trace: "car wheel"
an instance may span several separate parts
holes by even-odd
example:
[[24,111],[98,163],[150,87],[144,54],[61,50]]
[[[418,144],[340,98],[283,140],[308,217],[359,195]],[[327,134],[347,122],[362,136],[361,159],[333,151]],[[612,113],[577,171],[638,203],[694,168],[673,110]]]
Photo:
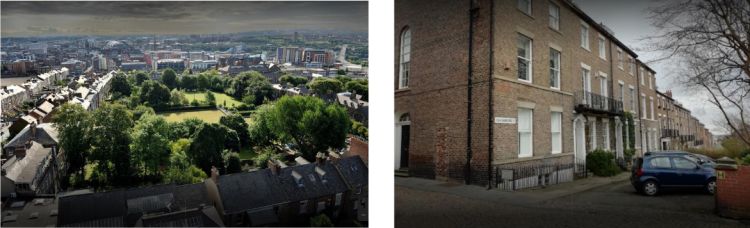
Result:
[[715,194],[716,188],[716,180],[712,179],[706,185],[706,191],[710,194]]
[[654,181],[647,181],[642,185],[642,189],[641,192],[646,195],[649,196],[653,196],[657,194],[659,190],[659,188],[658,184]]

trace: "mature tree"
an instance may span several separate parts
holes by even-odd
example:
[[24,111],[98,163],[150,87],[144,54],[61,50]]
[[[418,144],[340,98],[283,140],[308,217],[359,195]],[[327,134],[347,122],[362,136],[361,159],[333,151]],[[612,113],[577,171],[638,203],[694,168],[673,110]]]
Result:
[[[330,148],[341,148],[345,146],[346,137],[349,132],[351,125],[347,112],[341,106],[330,104],[325,104],[320,98],[305,96],[284,96],[276,102],[271,108],[258,110],[258,112],[270,112],[256,115],[256,121],[263,123],[274,135],[279,141],[293,144],[293,147],[302,153],[303,157],[309,160],[314,160],[317,153],[326,151]],[[258,118],[267,118],[262,120]]]
[[152,107],[160,107],[166,105],[170,102],[170,90],[164,85],[158,82],[154,81],[146,81],[142,86],[140,92],[140,96],[141,102],[146,103]]
[[174,70],[170,68],[167,68],[167,69],[163,71],[162,78],[161,78],[164,85],[165,85],[170,89],[174,89],[178,87],[177,76]]
[[229,85],[224,92],[238,99],[242,99],[243,96],[248,95],[254,95],[256,99],[254,104],[259,105],[263,103],[264,99],[269,97],[272,93],[272,87],[269,81],[261,74],[255,71],[250,71],[248,72],[244,72],[240,74],[236,77],[232,79]]
[[343,83],[341,84],[346,84],[347,82],[352,81],[352,78],[348,76],[342,75],[338,75],[333,78],[339,81]]
[[226,163],[227,163],[226,172],[228,174],[241,172],[242,170],[240,162],[239,154],[232,152],[234,153],[229,153],[229,156]]
[[131,133],[132,142],[130,143],[131,157],[131,164],[145,175],[159,175],[159,168],[168,164],[170,155],[169,136],[170,132],[169,125],[164,118],[158,115],[149,114],[142,117],[137,123]]
[[94,126],[91,131],[92,141],[91,158],[97,161],[100,171],[105,172],[110,180],[115,179],[124,180],[129,176],[130,162],[130,149],[129,147],[131,140],[129,132],[133,125],[132,115],[125,106],[116,104],[105,104],[97,109],[93,115]]
[[80,173],[85,165],[88,151],[91,146],[90,138],[93,125],[92,118],[90,113],[77,104],[66,103],[61,106],[55,115],[53,120],[57,128],[60,140],[60,145],[65,151],[65,156],[68,167],[68,173]]
[[362,95],[362,100],[368,100],[368,86],[366,82],[367,81],[357,80],[348,81],[345,85],[347,91]]
[[298,76],[290,75],[287,75],[289,74],[283,76],[279,79],[282,83],[286,84],[286,83],[290,84],[295,87],[302,84],[306,84],[308,82],[307,78]]
[[233,114],[221,116],[219,123],[237,132],[240,142],[241,147],[245,147],[249,145],[249,126],[242,116],[235,113]]
[[185,75],[187,76],[183,76],[181,80],[181,87],[188,91],[193,91],[197,89],[198,89],[198,80],[196,76],[190,75]]
[[[683,72],[679,72],[682,78],[682,84],[690,88],[701,88],[710,95],[710,102],[719,109],[733,133],[738,135],[740,140],[750,147],[750,128],[745,127],[750,125],[750,42],[749,38],[750,28],[750,1],[704,0],[706,1],[664,1],[660,6],[653,8],[651,12],[653,23],[662,33],[650,38],[656,49],[666,54],[661,60],[674,60],[684,63]],[[733,120],[731,116],[736,116],[738,120]]]
[[176,89],[172,89],[172,90],[170,93],[170,102],[173,106],[177,106],[186,105],[189,103],[184,93],[183,92]]
[[135,79],[136,85],[140,86],[144,82],[148,80],[149,80],[149,76],[144,72],[142,71],[138,71],[135,75]]
[[268,168],[268,161],[273,160],[277,160],[281,159],[281,156],[270,148],[262,148],[260,152],[254,157],[252,159],[254,164],[263,169]]
[[271,110],[274,106],[267,104],[259,107],[254,115],[254,120],[249,128],[249,140],[248,144],[258,149],[267,147],[272,145],[276,139],[275,133],[271,130],[272,127],[270,121],[273,117],[269,115],[272,114]]
[[198,89],[202,91],[205,90],[210,89],[211,83],[210,79],[209,78],[206,74],[200,74],[197,78],[197,85]]
[[344,85],[340,81],[333,79],[321,77],[320,78],[316,78],[309,83],[309,87],[314,91],[314,93],[320,96],[331,95],[342,91]]
[[186,153],[190,144],[190,140],[182,138],[170,144],[171,150],[171,154],[169,158],[170,165],[164,175],[163,181],[166,183],[183,184],[190,184],[202,182],[207,176],[207,174],[197,167],[192,165]]
[[214,92],[207,91],[206,94],[206,100],[209,105],[215,106],[216,104],[216,99],[214,94],[212,93]]
[[172,126],[170,127],[171,131],[170,138],[171,140],[175,140],[181,138],[192,138],[194,133],[205,123],[202,120],[194,117],[188,118],[180,122],[175,123],[171,124]]
[[346,71],[342,69],[338,69],[340,70],[337,70],[337,75],[346,75]]
[[149,114],[155,114],[155,113],[154,109],[148,106],[143,105],[139,105],[135,107],[132,112],[133,116],[133,120],[138,120],[143,116]]
[[190,147],[187,154],[191,161],[206,173],[209,173],[212,166],[223,169],[224,165],[223,159],[225,155],[225,143],[229,137],[229,132],[234,131],[222,125],[214,123],[204,123],[194,134],[191,141]]
[[367,126],[366,126],[360,122],[353,120],[352,119],[352,124],[351,133],[358,136],[365,138],[365,139],[368,138],[368,130]]
[[124,96],[125,97],[130,96],[131,92],[131,87],[129,83],[128,82],[126,75],[124,73],[118,72],[114,77],[112,80],[111,89],[113,99],[119,99],[119,98]]
[[248,105],[254,105],[256,100],[254,95],[247,95],[243,96],[241,101],[245,104]]

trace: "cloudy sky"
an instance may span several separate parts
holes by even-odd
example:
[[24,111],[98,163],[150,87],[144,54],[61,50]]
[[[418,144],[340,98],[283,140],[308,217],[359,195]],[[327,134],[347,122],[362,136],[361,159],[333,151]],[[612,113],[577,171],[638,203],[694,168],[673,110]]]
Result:
[[181,34],[226,33],[265,30],[308,29],[331,29],[360,32],[367,31],[367,2],[17,2],[1,1],[1,36],[66,35],[115,35],[138,34]]
[[714,134],[720,133],[724,134],[728,133],[716,123],[723,121],[723,115],[715,106],[708,102],[709,95],[701,89],[691,89],[685,88],[684,84],[679,82],[677,76],[680,72],[679,63],[668,60],[655,62],[663,53],[650,51],[649,41],[644,38],[655,35],[658,31],[651,24],[648,11],[650,7],[659,5],[659,3],[652,0],[631,0],[625,1],[603,0],[573,0],[577,5],[596,21],[602,22],[613,31],[617,38],[636,52],[640,60],[646,63],[657,72],[657,85],[660,91],[672,90],[674,98],[680,102],[687,108]]

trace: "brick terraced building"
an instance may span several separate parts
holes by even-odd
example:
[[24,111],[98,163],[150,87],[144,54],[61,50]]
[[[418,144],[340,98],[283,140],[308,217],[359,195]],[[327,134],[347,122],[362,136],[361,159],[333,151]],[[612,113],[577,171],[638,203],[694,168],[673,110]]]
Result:
[[[396,2],[394,82],[395,94],[395,170],[413,176],[494,186],[500,181],[511,180],[514,187],[530,187],[542,182],[560,182],[570,180],[584,169],[586,154],[596,149],[609,150],[621,159],[627,150],[634,150],[637,156],[646,151],[659,150],[664,127],[662,118],[667,112],[657,109],[659,98],[655,80],[656,72],[637,59],[637,54],[616,38],[611,30],[588,16],[569,0],[540,1],[442,0],[431,1],[408,0]],[[501,175],[504,170],[512,170],[512,176]],[[711,135],[702,127],[703,135]]]

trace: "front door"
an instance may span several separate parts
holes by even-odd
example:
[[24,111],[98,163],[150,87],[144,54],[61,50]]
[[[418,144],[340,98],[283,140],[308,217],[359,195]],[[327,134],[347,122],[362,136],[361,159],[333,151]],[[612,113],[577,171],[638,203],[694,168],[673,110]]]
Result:
[[402,125],[401,138],[401,148],[400,167],[403,168],[408,168],[409,160],[408,162],[409,156],[409,147],[410,129],[410,125]]

